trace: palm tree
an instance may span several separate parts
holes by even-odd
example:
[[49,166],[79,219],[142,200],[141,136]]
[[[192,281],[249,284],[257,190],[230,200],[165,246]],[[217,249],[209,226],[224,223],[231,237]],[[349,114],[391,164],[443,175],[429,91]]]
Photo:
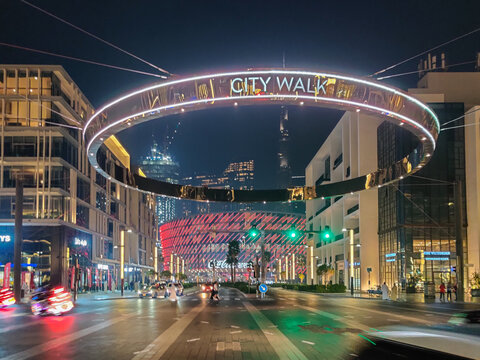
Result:
[[333,271],[333,268],[329,265],[325,264],[321,264],[317,269],[317,275],[321,277],[322,277],[322,283],[324,282],[325,278],[324,278],[325,276]]
[[184,281],[188,279],[187,275],[183,273],[178,273],[176,276],[177,280],[182,281]]
[[228,250],[226,259],[226,263],[230,265],[231,269],[231,272],[232,282],[235,282],[235,275],[236,265],[238,265],[238,258],[240,251],[240,243],[238,240],[234,239],[235,240],[230,241],[228,245]]
[[161,277],[169,279],[169,277],[170,279],[172,275],[170,271],[166,270],[165,270],[161,272]]

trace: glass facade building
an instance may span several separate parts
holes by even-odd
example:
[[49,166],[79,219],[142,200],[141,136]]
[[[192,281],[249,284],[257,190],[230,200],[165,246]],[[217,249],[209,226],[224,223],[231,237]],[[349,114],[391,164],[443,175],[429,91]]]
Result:
[[[422,291],[426,282],[434,282],[437,288],[441,282],[456,282],[455,210],[453,182],[462,180],[464,195],[465,193],[465,150],[464,127],[442,132],[438,140],[436,149],[430,162],[416,174],[396,184],[380,188],[378,196],[378,213],[380,280],[391,286],[396,283],[409,292]],[[415,147],[414,141],[407,133],[397,126],[384,122],[377,128],[378,164],[380,168],[394,159],[399,159]],[[429,103],[438,116],[441,123],[462,116],[465,112],[464,103]],[[463,214],[466,214],[465,195],[462,199]],[[467,243],[466,221],[464,227],[464,242]],[[454,125],[462,125],[464,120],[459,120]]]
[[[146,271],[154,268],[153,261],[156,246],[157,230],[152,198],[111,182],[98,174],[88,161],[80,128],[95,110],[62,67],[53,65],[0,65],[0,235],[9,234],[11,241],[0,244],[0,276],[3,280],[4,264],[13,261],[14,223],[16,180],[21,176],[24,188],[23,217],[22,277],[25,284],[37,286],[46,281],[69,286],[71,268],[78,262],[81,269],[81,288],[103,287],[105,282],[110,289],[118,282],[120,257],[119,246],[120,230],[129,229],[126,251],[129,267],[139,280]],[[128,154],[115,137],[108,138],[97,159],[112,177],[121,173],[130,166]]]

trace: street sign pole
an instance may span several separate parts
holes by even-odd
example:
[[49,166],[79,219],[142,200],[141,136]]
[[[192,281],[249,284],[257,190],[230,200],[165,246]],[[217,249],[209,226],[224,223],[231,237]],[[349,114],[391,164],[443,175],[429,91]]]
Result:
[[16,177],[15,210],[15,225],[14,248],[14,294],[16,303],[19,304],[21,301],[21,274],[22,266],[21,262],[22,258],[23,232],[22,226],[23,218],[23,180],[20,174]]
[[457,261],[456,265],[457,285],[457,298],[459,302],[464,301],[464,275],[465,271],[464,264],[463,233],[463,213],[462,190],[462,184],[461,180],[457,180],[455,184],[454,198],[455,212],[455,220],[456,242],[456,253]]

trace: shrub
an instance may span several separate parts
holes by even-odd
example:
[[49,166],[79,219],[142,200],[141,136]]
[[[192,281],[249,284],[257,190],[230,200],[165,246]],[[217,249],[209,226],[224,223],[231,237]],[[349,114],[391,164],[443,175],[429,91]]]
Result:
[[346,290],[346,286],[342,284],[315,285],[283,284],[274,284],[273,287],[277,287],[279,286],[285,289],[309,292],[324,293],[344,293]]

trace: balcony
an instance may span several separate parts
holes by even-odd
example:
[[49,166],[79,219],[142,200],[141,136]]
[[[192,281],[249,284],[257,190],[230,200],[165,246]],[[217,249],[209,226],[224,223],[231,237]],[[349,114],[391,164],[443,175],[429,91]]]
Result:
[[330,181],[330,176],[326,177],[325,174],[323,174],[316,180],[315,185],[315,186],[319,186],[320,185],[324,182],[326,181]]
[[347,210],[347,215],[349,215],[354,212],[358,210],[359,208],[359,204],[357,204]]
[[333,170],[335,170],[343,161],[343,153],[339,155],[334,161],[333,166]]

